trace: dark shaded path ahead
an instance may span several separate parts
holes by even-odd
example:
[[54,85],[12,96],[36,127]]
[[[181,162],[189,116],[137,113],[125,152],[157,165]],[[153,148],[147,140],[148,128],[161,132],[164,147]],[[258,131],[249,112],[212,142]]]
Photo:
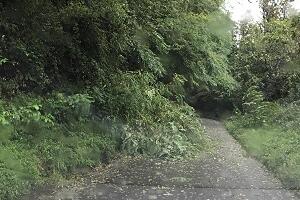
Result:
[[255,160],[248,157],[239,144],[230,136],[221,123],[213,120],[203,119],[204,124],[210,137],[218,142],[216,153],[204,155],[200,158],[188,161],[171,162],[138,158],[132,159],[122,159],[113,163],[104,173],[93,173],[87,182],[79,186],[69,188],[46,195],[34,194],[27,199],[54,200],[86,200],[90,199],[96,200],[109,199],[113,200],[124,199],[134,199],[153,200],[157,199],[180,200],[186,199],[213,200],[289,200],[298,199],[292,192],[284,189],[278,180],[273,177],[262,165]]

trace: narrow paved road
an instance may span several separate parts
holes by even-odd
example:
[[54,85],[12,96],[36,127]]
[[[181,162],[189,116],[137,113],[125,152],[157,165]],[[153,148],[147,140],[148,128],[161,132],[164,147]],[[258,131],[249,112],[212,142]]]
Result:
[[104,173],[98,173],[94,172],[86,183],[79,186],[70,188],[44,195],[37,194],[33,194],[26,199],[52,200],[103,200],[107,199],[112,200],[124,199],[128,200],[132,199],[149,200],[161,199],[172,200],[196,199],[203,200],[294,200],[298,199],[292,192],[284,189],[278,180],[273,177],[262,165],[255,160],[247,156],[238,143],[230,136],[221,123],[213,120],[203,119],[203,122],[210,137],[218,142],[217,149],[214,154],[203,155],[201,158],[188,161],[169,162],[165,161],[139,158],[129,159],[122,159],[113,163]]

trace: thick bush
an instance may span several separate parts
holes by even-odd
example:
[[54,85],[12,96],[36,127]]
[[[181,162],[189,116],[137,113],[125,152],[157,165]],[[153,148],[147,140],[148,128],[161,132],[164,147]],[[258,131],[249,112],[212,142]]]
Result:
[[164,158],[178,158],[195,155],[206,148],[208,140],[206,140],[203,134],[204,130],[199,119],[199,116],[194,113],[195,112],[187,107],[183,110],[178,108],[169,113],[175,118],[171,118],[166,121],[159,122],[152,125],[137,121],[130,126],[126,127],[124,132],[122,145],[123,149],[133,155],[142,154],[146,154],[152,156]]
[[[177,93],[176,87],[162,86],[158,86],[151,74],[147,73],[133,73],[121,74],[112,77],[112,83],[105,90],[94,89],[95,101],[98,108],[102,108],[102,112],[119,120],[125,125],[122,129],[123,150],[132,154],[147,154],[152,156],[165,157],[177,157],[187,155],[194,153],[202,149],[205,142],[203,135],[203,129],[194,110],[184,103],[173,102],[162,95]],[[179,89],[182,85],[177,85]]]
[[[242,103],[241,108],[237,108],[236,115],[231,118],[233,119],[228,122],[228,127],[230,127],[230,129],[234,129],[234,127],[243,128],[251,128],[256,127],[267,126],[272,122],[273,122],[275,116],[279,115],[280,110],[281,110],[279,105],[275,103],[266,101],[264,98],[263,94],[257,87],[253,86],[246,91],[244,96],[242,99]],[[269,117],[272,116],[273,118]]]
[[274,119],[274,124],[277,124],[287,130],[291,130],[299,132],[300,120],[300,102],[298,101],[299,102],[288,103],[290,104],[285,104],[284,107],[275,118],[272,117],[273,121]]

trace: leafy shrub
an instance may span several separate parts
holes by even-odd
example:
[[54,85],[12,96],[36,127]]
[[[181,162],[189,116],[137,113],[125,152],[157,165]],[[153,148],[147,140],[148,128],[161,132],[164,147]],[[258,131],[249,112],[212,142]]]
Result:
[[[63,121],[67,122],[67,116],[69,121],[73,119],[78,119],[82,116],[85,116],[89,114],[89,101],[83,97],[75,95],[73,96],[66,97],[63,99],[56,99],[49,96],[47,103],[43,102],[46,99],[38,98],[34,98],[26,96],[20,96],[12,100],[13,103],[3,102],[1,106],[2,107],[2,111],[0,115],[2,131],[1,137],[5,140],[16,140],[20,141],[25,140],[30,140],[34,139],[37,140],[47,134],[51,134],[51,130],[52,131],[60,125],[55,123]],[[59,113],[62,116],[58,116]],[[66,118],[62,118],[63,115]]]
[[11,124],[15,126],[18,126],[22,124],[27,124],[31,122],[44,122],[44,123],[49,125],[49,126],[54,123],[53,121],[53,117],[52,115],[48,113],[44,113],[42,110],[43,105],[42,104],[42,99],[36,98],[30,98],[26,96],[20,96],[19,98],[15,99],[13,104],[11,103],[6,102],[6,103],[3,102],[0,106],[5,108],[1,114],[2,124]]
[[[264,98],[263,93],[259,91],[257,87],[253,86],[254,87],[250,87],[244,96],[242,100],[243,100],[242,107],[242,111],[237,111],[236,116],[234,116],[230,124],[230,121],[228,125],[228,126],[233,127],[235,126],[241,128],[245,128],[258,127],[270,124],[273,120],[270,116],[276,117],[275,116],[279,114],[280,108],[276,103],[269,102],[264,100]],[[232,123],[236,123],[237,124],[232,124]]]
[[131,126],[125,128],[123,138],[122,148],[127,152],[134,155],[139,154],[144,154],[157,157],[164,158],[177,158],[194,155],[201,150],[205,149],[207,146],[206,141],[203,135],[204,130],[200,123],[200,120],[197,120],[198,116],[191,111],[187,113],[178,110],[177,117],[179,117],[175,120],[169,120],[169,122],[159,123],[152,125],[142,124],[138,124]]
[[168,99],[178,102],[180,104],[184,103],[186,94],[186,92],[184,88],[184,84],[185,85],[187,81],[184,76],[178,74],[174,74],[174,76],[171,81],[167,84],[163,84],[159,87],[161,95],[167,98]]
[[[148,73],[133,73],[121,74],[112,77],[112,81],[106,91],[95,93],[98,94],[94,97],[99,104],[97,107],[101,107],[101,101],[103,109],[107,115],[116,117],[124,123],[125,127],[122,132],[123,144],[123,150],[132,154],[147,154],[152,156],[165,157],[177,157],[189,154],[202,149],[201,145],[205,144],[203,136],[203,129],[193,109],[183,103],[181,105],[166,98],[161,93],[166,94],[166,90],[170,95],[173,91],[163,86],[157,87],[152,75]],[[102,95],[105,92],[106,96]]]
[[275,116],[278,111],[279,111],[279,107],[277,104],[266,101],[264,99],[263,93],[259,91],[256,87],[250,87],[247,92],[247,93],[243,98],[243,110],[246,114],[250,115],[253,121],[249,123],[253,123],[253,125],[259,125],[264,124],[269,122],[270,118],[270,116]]
[[299,132],[300,120],[300,102],[298,101],[299,102],[295,102],[288,104],[284,105],[284,108],[279,112],[278,116],[274,117],[273,120],[274,122],[272,123],[279,125],[285,129],[287,130],[291,130]]
[[38,143],[36,148],[37,154],[41,161],[44,175],[50,176],[54,174],[63,174],[65,175],[73,171],[77,168],[84,167],[91,167],[96,165],[102,161],[101,158],[102,153],[114,154],[115,150],[115,146],[114,141],[108,138],[102,136],[89,134],[86,133],[85,136],[81,137],[76,136],[70,137],[65,137],[60,140],[50,139],[45,139]]
[[49,113],[53,116],[58,123],[66,123],[72,121],[79,121],[85,119],[87,119],[91,114],[91,105],[93,102],[93,98],[86,94],[79,94],[71,95],[67,96],[61,93],[58,93],[53,95],[53,97],[47,100],[43,108],[44,112]]
[[[289,92],[289,96],[283,100],[285,101],[283,102],[288,102],[290,103],[295,101],[299,101],[300,97],[300,74],[298,70],[298,73],[295,73],[292,80],[291,79],[292,84],[293,82],[291,90]],[[295,66],[300,66],[299,63],[300,65],[300,59],[298,60],[299,64]]]
[[102,107],[107,110],[107,115],[118,117],[125,122],[135,121],[133,120],[156,121],[159,117],[159,112],[162,107],[160,100],[160,96],[159,91],[154,87],[150,85],[154,83],[154,78],[151,74],[147,73],[141,73],[131,73],[117,74],[112,77],[111,83],[105,92],[106,94],[104,101],[105,105]]

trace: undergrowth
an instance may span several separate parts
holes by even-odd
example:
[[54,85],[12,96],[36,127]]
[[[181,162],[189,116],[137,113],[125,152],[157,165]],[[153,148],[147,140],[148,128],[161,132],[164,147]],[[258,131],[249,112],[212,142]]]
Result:
[[255,89],[250,88],[246,96],[252,96],[253,98],[247,101],[244,101],[244,105],[249,109],[249,105],[254,106],[251,109],[246,111],[242,109],[226,123],[226,126],[229,131],[235,138],[239,140],[249,153],[251,155],[264,163],[266,167],[274,172],[278,178],[280,178],[287,188],[294,189],[300,189],[300,158],[299,153],[300,149],[299,112],[300,108],[299,103],[295,102],[287,105],[281,105],[264,101],[260,92]]
[[103,120],[97,119],[93,119],[90,115],[90,110],[91,98],[87,95],[76,95],[66,96],[62,94],[57,94],[47,98],[22,96],[8,101],[1,101],[1,128],[0,133],[1,137],[0,152],[0,199],[16,199],[31,187],[49,180],[58,175],[65,178],[77,168],[83,168],[95,166],[102,162],[106,162],[114,155],[117,150],[117,140],[112,130],[106,128]]
[[12,99],[1,101],[0,106],[1,111],[0,118],[1,125],[0,134],[1,139],[0,148],[0,199],[16,199],[31,187],[60,177],[65,178],[79,168],[93,167],[101,163],[107,163],[118,152],[134,155],[141,154],[159,158],[174,159],[195,155],[207,146],[203,133],[203,129],[199,120],[193,109],[184,103],[172,102],[162,95],[160,90],[150,85],[155,84],[151,78],[137,74],[133,74],[124,76],[124,82],[120,81],[120,91],[116,85],[113,90],[102,91],[98,88],[91,88],[84,93],[70,95],[56,92],[45,97],[22,95]]

